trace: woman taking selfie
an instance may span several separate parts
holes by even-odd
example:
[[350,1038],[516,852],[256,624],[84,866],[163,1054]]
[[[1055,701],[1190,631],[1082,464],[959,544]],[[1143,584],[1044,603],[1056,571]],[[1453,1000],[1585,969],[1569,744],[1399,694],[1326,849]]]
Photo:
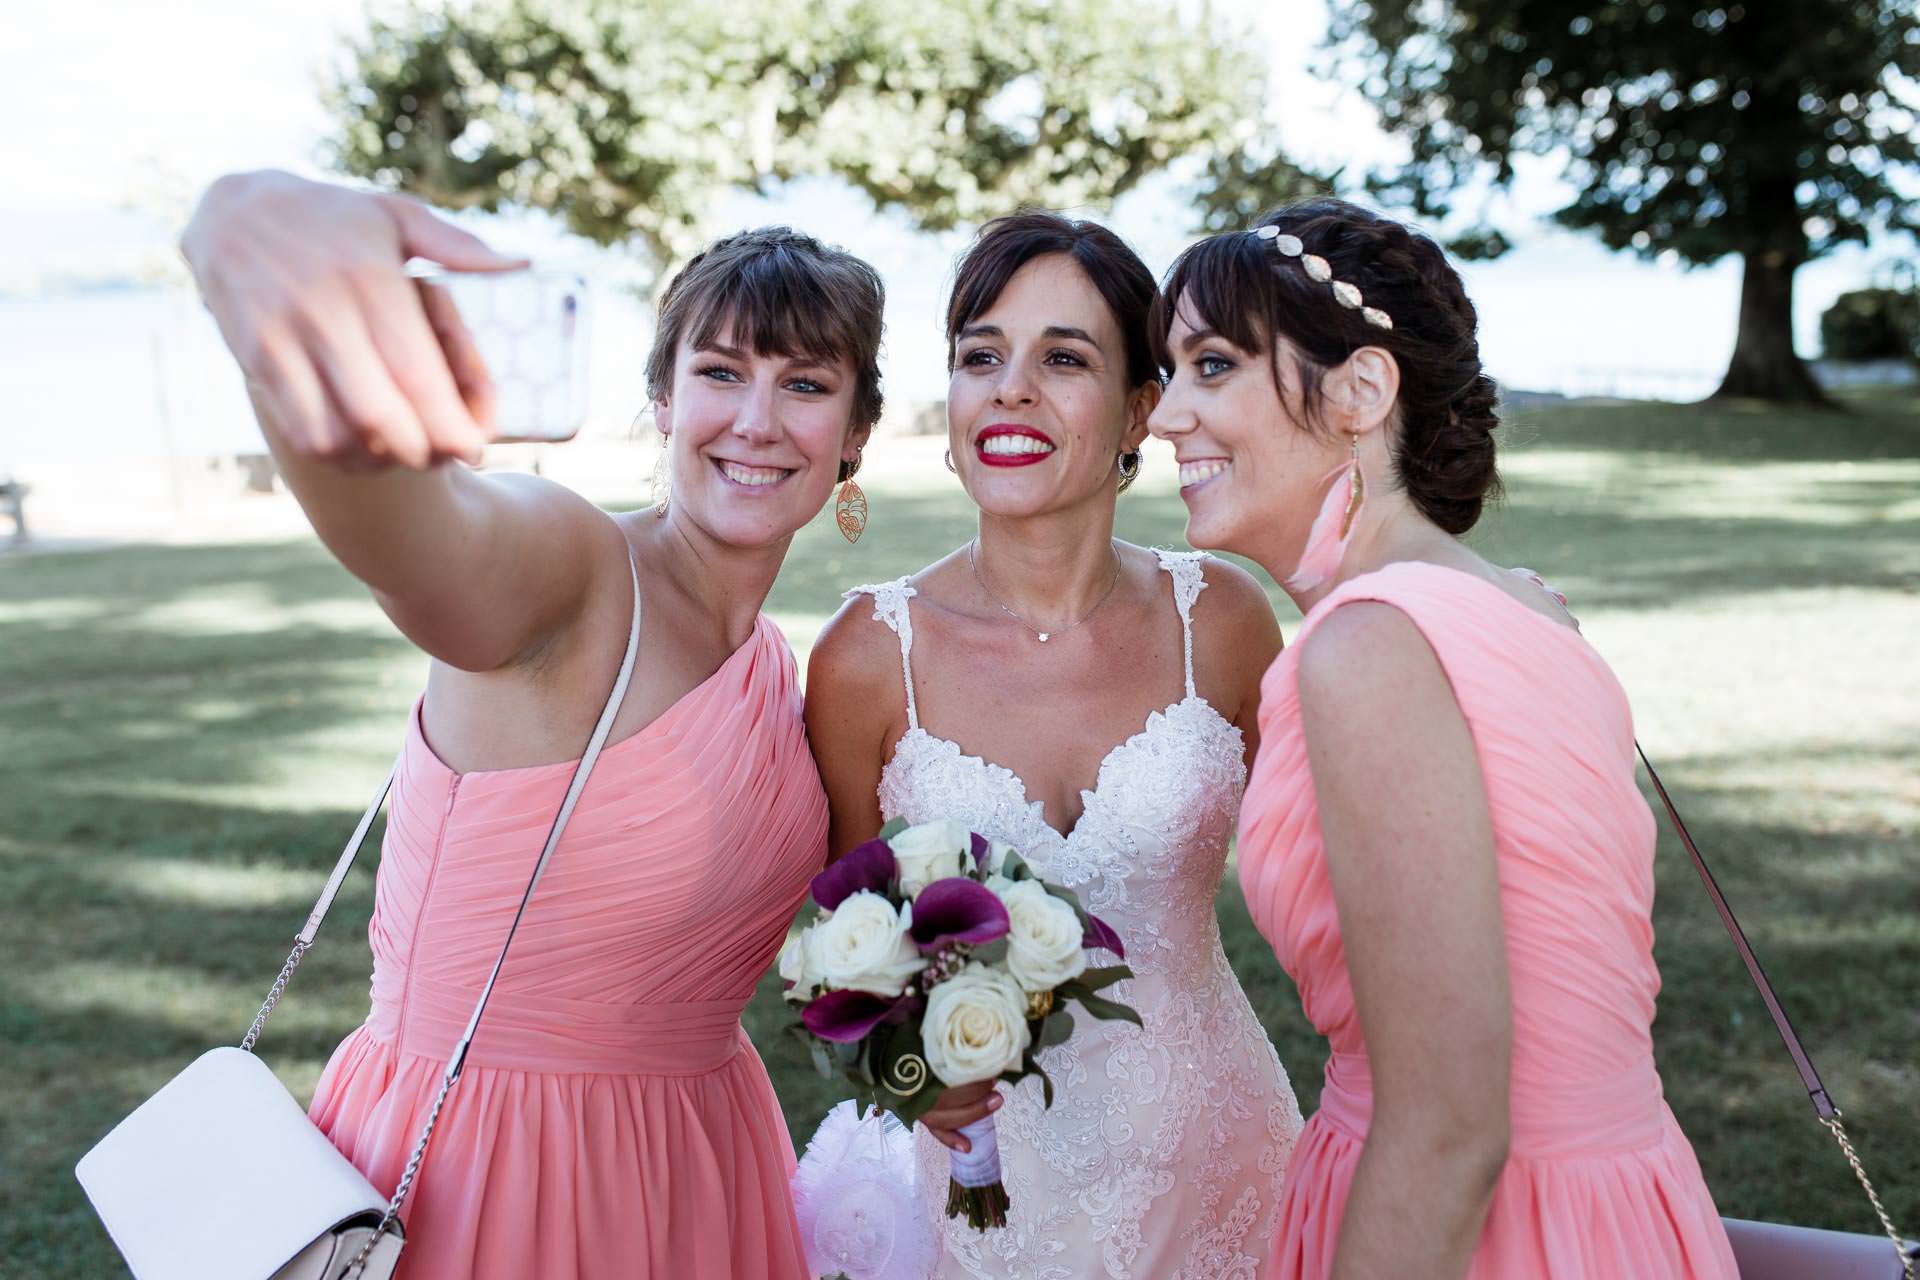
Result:
[[372,1011],[328,1063],[311,1110],[315,1121],[384,1194],[394,1187],[618,669],[639,593],[643,608],[637,665],[603,753],[529,906],[409,1204],[400,1274],[415,1280],[728,1276],[796,1280],[807,1275],[788,1189],[793,1150],[766,1074],[737,1021],[821,862],[828,812],[804,733],[793,656],[761,607],[793,536],[853,469],[880,407],[881,282],[864,262],[782,228],[743,233],[713,244],[676,277],[664,299],[647,380],[673,469],[664,507],[614,516],[539,478],[482,475],[460,464],[487,440],[486,386],[455,319],[427,311],[402,265],[416,255],[462,270],[511,265],[413,203],[263,174],[225,179],[206,195],[183,242],[201,291],[244,370],[278,467],[328,548],[432,661],[426,688],[408,723],[377,880]]
[[[1265,595],[1245,572],[1191,553],[1149,551],[1114,538],[1119,493],[1138,471],[1147,418],[1160,390],[1147,327],[1157,290],[1141,260],[1108,229],[1040,211],[989,222],[959,264],[948,311],[950,466],[979,511],[978,536],[915,575],[857,590],[823,635],[809,663],[807,719],[832,806],[832,850],[841,854],[893,819],[953,819],[1016,849],[1038,875],[1069,887],[1122,937],[1134,976],[1110,991],[1145,1023],[1077,1021],[1070,1039],[1039,1054],[1055,1088],[1050,1109],[1036,1084],[998,1091],[992,1082],[950,1089],[923,1119],[921,1185],[942,1240],[941,1277],[1249,1277],[1260,1271],[1284,1162],[1301,1123],[1290,1084],[1223,953],[1213,906],[1254,740],[1258,678],[1281,644]],[[1011,1206],[1006,1225],[983,1233],[945,1215],[950,1148],[968,1149],[961,1127],[997,1110],[998,1149]]]
[[1282,583],[1306,619],[1263,683],[1262,746],[1240,822],[1239,867],[1249,906],[1331,1048],[1321,1101],[1291,1160],[1270,1262],[1275,1280],[1401,1276],[1565,1280],[1734,1276],[1730,1248],[1691,1148],[1664,1102],[1649,1035],[1660,978],[1652,957],[1653,819],[1635,784],[1632,717],[1620,686],[1553,595],[1528,575],[1492,566],[1461,542],[1494,487],[1495,388],[1479,366],[1474,308],[1434,242],[1343,201],[1317,200],[1268,215],[1256,230],[1203,240],[1180,257],[1166,282],[1163,363],[1173,373],[1151,429],[1176,447],[1192,543],[1248,555]]

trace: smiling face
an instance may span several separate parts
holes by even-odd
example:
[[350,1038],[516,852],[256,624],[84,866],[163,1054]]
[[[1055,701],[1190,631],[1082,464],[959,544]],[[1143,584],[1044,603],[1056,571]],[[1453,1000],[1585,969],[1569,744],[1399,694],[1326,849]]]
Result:
[[668,435],[672,467],[670,518],[688,521],[721,543],[742,548],[764,548],[789,538],[817,514],[832,491],[842,462],[856,460],[868,430],[850,428],[856,384],[850,362],[743,350],[735,345],[730,326],[722,326],[718,335],[702,348],[683,342],[676,354],[671,393],[656,403],[656,425]]
[[1059,511],[1095,499],[1111,500],[1117,489],[1117,459],[1145,438],[1145,413],[1158,386],[1128,387],[1124,337],[1109,305],[1083,269],[1065,254],[1046,254],[1021,265],[991,304],[957,333],[947,406],[952,461],[966,490],[983,511],[1010,518]]
[[1206,327],[1183,296],[1176,305],[1166,344],[1174,370],[1149,423],[1154,436],[1172,443],[1180,469],[1181,496],[1189,512],[1187,539],[1195,547],[1230,551],[1254,559],[1277,578],[1289,576],[1298,562],[1332,474],[1347,458],[1345,434],[1313,430],[1303,422],[1301,387],[1284,347],[1278,360],[1237,347]]

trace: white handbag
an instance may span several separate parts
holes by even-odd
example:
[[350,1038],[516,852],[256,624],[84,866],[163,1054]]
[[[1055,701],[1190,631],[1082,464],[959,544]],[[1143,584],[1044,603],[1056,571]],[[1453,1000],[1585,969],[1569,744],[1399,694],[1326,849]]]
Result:
[[338,1151],[252,1049],[269,1016],[314,938],[392,785],[396,764],[358,824],[240,1046],[215,1048],[202,1055],[102,1138],[76,1165],[76,1176],[137,1280],[390,1280],[405,1242],[399,1214],[417,1178],[439,1115],[456,1081],[519,922],[594,766],[629,684],[637,655],[641,618],[637,573],[633,566],[634,606],[625,656],[609,698],[574,772],[495,963],[444,1071],[440,1089],[393,1194],[386,1198]]

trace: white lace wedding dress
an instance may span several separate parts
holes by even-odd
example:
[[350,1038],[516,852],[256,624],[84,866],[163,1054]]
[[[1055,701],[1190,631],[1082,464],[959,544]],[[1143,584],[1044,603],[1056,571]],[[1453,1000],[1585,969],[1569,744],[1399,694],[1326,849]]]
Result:
[[1194,691],[1191,609],[1205,586],[1200,554],[1157,551],[1185,630],[1186,694],[1105,756],[1079,822],[1065,836],[1048,825],[1018,776],[930,733],[919,724],[911,671],[912,630],[907,579],[855,589],[900,637],[909,726],[882,773],[878,798],[885,819],[956,819],[1019,850],[1038,875],[1069,887],[1120,935],[1135,976],[1105,993],[1139,1010],[1145,1026],[1078,1018],[1071,1040],[1040,1055],[1056,1089],[1048,1110],[1036,1081],[1009,1088],[996,1120],[1011,1211],[1006,1227],[981,1233],[944,1216],[949,1153],[923,1130],[917,1131],[923,1188],[942,1248],[937,1276],[1067,1280],[1094,1277],[1134,1280],[1249,1280],[1262,1275],[1283,1172],[1303,1121],[1286,1073],[1225,959],[1214,906],[1245,781],[1242,734]]

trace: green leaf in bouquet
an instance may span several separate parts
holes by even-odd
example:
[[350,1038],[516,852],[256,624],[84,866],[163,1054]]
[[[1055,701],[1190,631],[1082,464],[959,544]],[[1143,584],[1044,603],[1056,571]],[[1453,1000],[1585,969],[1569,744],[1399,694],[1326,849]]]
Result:
[[1004,856],[999,868],[999,873],[1010,880],[1017,881],[1033,878],[1033,874],[1021,855],[1010,849]]
[[1073,1021],[1070,1013],[1058,1008],[1043,1020],[1037,1041],[1039,1048],[1048,1048],[1064,1043],[1072,1037]]
[[895,1026],[882,1037],[875,1037],[876,1049],[871,1059],[876,1101],[909,1127],[935,1103],[945,1086],[926,1065],[918,1021],[908,1021]]
[[904,817],[897,817],[884,825],[878,834],[877,838],[884,841],[890,841],[893,836],[906,829],[911,825]]
[[1141,1017],[1138,1012],[1129,1006],[1088,993],[1076,997],[1089,1013],[1098,1018],[1105,1020],[1126,1020],[1138,1026],[1143,1025]]
[[831,1080],[835,1075],[834,1062],[826,1042],[810,1037],[809,1042],[810,1053],[816,1069],[822,1077]]
[[885,1088],[881,1089],[881,1105],[894,1114],[902,1124],[910,1128],[936,1103],[945,1086],[929,1073],[927,1077],[928,1083],[909,1096],[902,1097]]
[[1043,1091],[1043,1106],[1049,1110],[1053,1104],[1054,1089],[1051,1079],[1047,1072],[1041,1067],[1036,1059],[1032,1061],[1030,1072],[1041,1080]]
[[1130,967],[1125,964],[1088,968],[1074,981],[1075,985],[1090,993],[1102,990],[1122,980],[1129,979],[1134,976]]
[[1010,941],[1005,936],[971,948],[970,959],[989,966],[1001,966],[1005,964],[1010,948]]
[[1073,909],[1084,933],[1090,930],[1089,914],[1072,890],[1040,880],[1047,893],[1069,904]]

